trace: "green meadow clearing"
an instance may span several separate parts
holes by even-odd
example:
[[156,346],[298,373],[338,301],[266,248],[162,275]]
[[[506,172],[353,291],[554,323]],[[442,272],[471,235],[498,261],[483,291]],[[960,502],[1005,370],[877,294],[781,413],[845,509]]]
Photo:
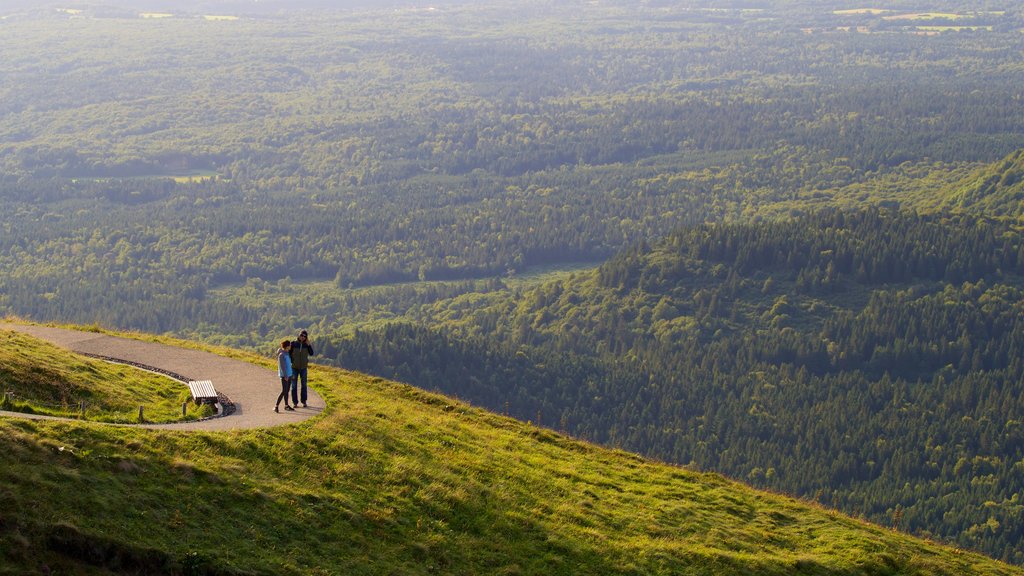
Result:
[[931,32],[950,32],[973,31],[992,31],[992,26],[917,26],[916,29],[920,31]]
[[885,14],[893,11],[889,9],[867,8],[861,8],[857,9],[850,9],[834,10],[832,14],[841,15],[857,15],[861,14],[876,15]]
[[68,179],[73,182],[95,182],[99,183],[108,182],[115,180],[123,180],[127,181],[138,180],[150,180],[169,179],[179,184],[198,183],[208,181],[220,180],[219,174],[215,171],[203,170],[201,171],[193,171],[181,173],[161,173],[145,174],[126,176],[105,176],[101,177],[93,176],[72,176]]
[[973,13],[969,14],[955,13],[931,12],[921,12],[917,13],[902,14],[884,17],[887,20],[909,20],[913,21],[942,19],[945,20],[958,20],[978,17],[979,14]]

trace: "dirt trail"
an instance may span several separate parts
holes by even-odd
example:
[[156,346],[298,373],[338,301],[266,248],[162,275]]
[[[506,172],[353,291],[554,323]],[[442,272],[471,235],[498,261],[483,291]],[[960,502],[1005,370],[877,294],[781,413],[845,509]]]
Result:
[[[278,426],[302,421],[322,412],[325,406],[323,399],[313,390],[309,389],[308,408],[299,407],[294,413],[283,410],[283,405],[280,413],[273,412],[274,402],[281,389],[276,372],[239,360],[223,357],[211,353],[96,333],[41,326],[13,324],[0,322],[0,329],[18,331],[63,347],[75,352],[98,355],[136,363],[173,372],[194,380],[211,380],[217,391],[227,397],[235,406],[234,412],[227,416],[190,423],[141,425],[146,428],[174,430],[224,430]],[[0,412],[1,416],[30,417],[24,414],[11,412]]]

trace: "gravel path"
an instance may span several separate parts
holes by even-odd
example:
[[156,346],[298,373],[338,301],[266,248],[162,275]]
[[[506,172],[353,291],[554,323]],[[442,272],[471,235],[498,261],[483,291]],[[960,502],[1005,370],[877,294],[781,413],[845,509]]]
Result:
[[[170,371],[184,376],[191,380],[211,380],[219,393],[227,397],[234,405],[235,410],[231,414],[202,421],[175,424],[141,425],[146,428],[174,430],[205,430],[209,431],[267,427],[296,423],[323,412],[326,403],[311,387],[309,391],[308,408],[299,407],[295,412],[284,411],[282,402],[281,413],[273,413],[273,405],[280,391],[280,383],[276,372],[239,360],[219,356],[211,353],[96,333],[41,326],[13,324],[0,322],[0,329],[18,331],[63,347],[75,352],[109,357]],[[2,416],[27,417],[31,415],[12,412],[0,412]],[[311,367],[311,384],[315,375]]]

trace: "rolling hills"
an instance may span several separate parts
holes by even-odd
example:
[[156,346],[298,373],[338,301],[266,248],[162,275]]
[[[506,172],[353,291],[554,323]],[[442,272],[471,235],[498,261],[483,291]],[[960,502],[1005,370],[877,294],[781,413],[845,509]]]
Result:
[[[1023,16],[1016,7],[984,12],[965,0],[944,0],[917,14],[903,1],[866,10],[834,2],[746,2],[710,9],[679,2],[450,1],[422,11],[366,2],[277,2],[118,2],[72,8],[15,2],[0,11],[0,315],[132,329],[256,349],[300,327],[315,332],[322,361],[452,394],[499,412],[687,468],[664,467],[361,374],[318,370],[333,407],[321,420],[286,430],[187,435],[76,424],[0,422],[0,571],[467,573],[929,573],[1001,570],[971,556],[950,556],[812,507],[807,509],[693,471],[709,470],[1024,566],[1024,474],[1021,183],[1024,124]],[[544,266],[576,271],[553,281],[517,286],[515,277]],[[65,403],[62,391],[35,387],[28,404]],[[0,356],[14,379],[31,372],[32,359]],[[151,19],[139,11],[173,5],[175,14]],[[110,395],[95,379],[76,388]],[[70,360],[62,375],[90,372]]]
[[825,211],[793,219],[686,228],[659,241],[623,252],[597,269],[522,290],[464,294],[410,307],[407,315],[367,325],[324,343],[323,352],[342,365],[453,394],[523,419],[539,420],[593,441],[745,479],[757,486],[798,494],[884,524],[899,509],[905,530],[949,540],[1018,563],[1024,558],[1018,510],[1024,442],[1020,426],[1024,275],[1024,241],[1014,222],[967,215],[929,214],[870,209],[862,211]]
[[[173,433],[82,423],[0,419],[0,573],[356,574],[1020,574],[1020,570],[980,556],[920,540],[787,497],[759,492],[716,475],[699,473],[588,444],[414,388],[357,373],[316,366],[312,376],[330,406],[321,418],[297,426],[225,433]],[[76,358],[57,354],[54,364],[72,364]],[[254,363],[269,364],[265,358],[248,356]]]

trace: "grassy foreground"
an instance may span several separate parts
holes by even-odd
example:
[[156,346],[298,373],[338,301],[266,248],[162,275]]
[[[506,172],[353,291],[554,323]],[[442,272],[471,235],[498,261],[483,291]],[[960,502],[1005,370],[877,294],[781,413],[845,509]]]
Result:
[[[314,367],[310,377],[329,405],[322,417],[294,426],[225,433],[166,432],[83,423],[0,419],[0,574],[63,573],[288,574],[1024,574],[1020,569],[868,524],[782,496],[759,492],[712,474],[698,473],[594,446],[406,386],[342,370]],[[269,360],[249,355],[253,362],[269,365]]]
[[[68,353],[60,348],[16,332],[0,330],[0,409],[53,416],[81,418],[100,422],[133,423],[138,421],[139,406],[143,406],[145,421],[155,423],[193,420],[211,415],[211,408],[188,402],[186,415],[182,417],[182,403],[190,400],[188,389],[181,383],[168,377],[125,365],[115,364]],[[85,411],[80,410],[84,401]]]

